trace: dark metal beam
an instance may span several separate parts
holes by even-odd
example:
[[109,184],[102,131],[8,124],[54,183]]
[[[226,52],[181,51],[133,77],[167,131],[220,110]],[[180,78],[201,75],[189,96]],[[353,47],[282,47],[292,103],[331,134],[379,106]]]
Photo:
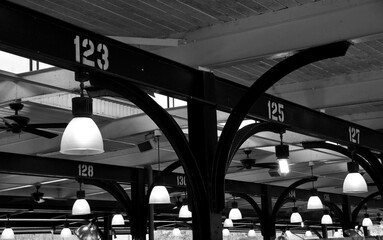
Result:
[[[117,76],[123,81],[129,81],[137,84],[142,88],[147,87],[152,88],[171,96],[183,98],[191,98],[205,101],[193,93],[195,76],[198,75],[198,71],[192,68],[141,50],[114,40],[94,33],[51,17],[6,1],[0,1],[0,27],[2,31],[0,38],[0,49],[37,60],[63,68],[74,70],[86,69],[94,72],[102,77],[107,76]],[[294,131],[344,144],[355,144],[378,151],[383,151],[383,133],[378,132],[349,122],[338,119],[264,93],[247,114],[251,117],[267,121],[275,121],[275,115],[270,113],[270,104],[275,104],[283,106],[284,124]],[[231,111],[248,89],[247,87],[216,77],[216,102],[211,103],[217,105],[218,110]],[[88,58],[84,58],[84,52],[90,48],[90,42],[94,43],[94,52]]]
[[[0,173],[6,173],[20,175],[43,176],[59,178],[68,178],[75,179],[80,177],[84,180],[85,176],[79,176],[79,166],[93,166],[93,176],[90,178],[130,183],[135,181],[134,176],[145,174],[145,170],[137,168],[125,167],[94,163],[59,159],[11,153],[0,152],[0,159],[3,159],[0,169]],[[225,180],[226,192],[232,192],[243,193],[260,196],[262,193],[262,188],[263,184],[244,182],[232,180]],[[169,173],[163,176],[165,185],[171,187],[186,188],[187,183],[185,174],[175,173]],[[344,195],[338,194],[318,192],[321,198],[326,193],[331,201],[337,203],[342,203]],[[309,195],[309,190],[297,189],[295,191],[297,199],[308,199]],[[285,187],[271,186],[270,191],[272,197],[277,197],[284,191]],[[357,204],[363,199],[355,196],[349,196],[350,204]],[[371,203],[368,205],[376,207],[383,208],[383,205],[376,203]],[[157,175],[157,171],[153,171],[153,175]]]

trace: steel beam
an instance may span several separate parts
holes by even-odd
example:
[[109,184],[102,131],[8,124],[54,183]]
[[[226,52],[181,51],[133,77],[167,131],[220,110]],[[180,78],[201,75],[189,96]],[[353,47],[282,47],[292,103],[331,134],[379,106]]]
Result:
[[[121,82],[128,81],[137,84],[141,87],[150,87],[174,97],[199,99],[193,92],[195,76],[198,75],[198,71],[192,68],[130,46],[114,40],[74,26],[59,20],[6,1],[0,1],[0,27],[2,31],[0,38],[0,49],[23,56],[28,57],[60,67],[72,70],[86,69],[94,72],[101,77],[114,75],[120,78]],[[270,105],[275,103],[283,106],[284,120],[282,124],[288,126],[293,131],[345,144],[355,144],[378,151],[383,151],[383,134],[373,130],[345,121],[332,117],[264,93],[247,115],[251,117],[268,121],[274,121],[275,116],[270,113]],[[218,77],[216,77],[216,103],[218,110],[230,111],[249,88]],[[91,42],[94,47],[94,52],[88,57],[84,57],[84,52],[90,49]]]

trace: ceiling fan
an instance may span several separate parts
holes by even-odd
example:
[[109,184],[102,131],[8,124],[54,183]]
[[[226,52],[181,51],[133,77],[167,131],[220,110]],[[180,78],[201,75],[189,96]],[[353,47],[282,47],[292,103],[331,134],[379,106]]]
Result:
[[59,135],[58,134],[42,130],[39,128],[65,128],[67,125],[67,123],[47,123],[29,124],[30,118],[23,116],[17,114],[22,109],[24,105],[18,100],[14,102],[9,104],[10,108],[15,111],[14,115],[3,117],[1,118],[2,122],[0,122],[0,129],[4,129],[8,132],[19,133],[23,132],[27,132],[33,134],[47,138],[53,138]]
[[40,192],[39,191],[39,190],[41,186],[39,185],[35,185],[36,191],[32,193],[31,194],[32,199],[37,203],[42,203],[46,201],[43,199],[44,193]]
[[250,158],[250,155],[252,151],[252,150],[247,148],[242,151],[246,154],[246,158],[241,159],[240,161],[242,165],[241,167],[240,165],[240,170],[245,169],[249,170],[253,168],[263,168],[274,169],[278,169],[279,167],[277,162],[260,163],[256,163],[256,159],[252,158]]

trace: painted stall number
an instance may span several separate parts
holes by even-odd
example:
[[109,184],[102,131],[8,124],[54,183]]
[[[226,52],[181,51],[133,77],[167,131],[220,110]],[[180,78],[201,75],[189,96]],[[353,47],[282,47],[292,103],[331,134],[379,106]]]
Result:
[[79,164],[78,167],[78,175],[82,177],[93,177],[94,173],[94,169],[92,165],[83,164]]
[[177,176],[176,180],[177,182],[177,186],[186,186],[186,177],[184,176]]
[[276,121],[283,122],[284,122],[284,105],[281,103],[274,102],[272,101],[268,101],[268,115],[269,119]]
[[94,67],[97,65],[97,67],[103,70],[107,70],[109,66],[109,52],[107,46],[104,44],[100,43],[95,46],[93,42],[89,39],[86,38],[81,40],[79,36],[77,34],[74,40],[75,50],[75,56],[76,62],[78,62],[89,66]]
[[349,136],[350,142],[351,142],[359,144],[360,142],[360,130],[354,127],[351,127],[350,125],[349,130]]

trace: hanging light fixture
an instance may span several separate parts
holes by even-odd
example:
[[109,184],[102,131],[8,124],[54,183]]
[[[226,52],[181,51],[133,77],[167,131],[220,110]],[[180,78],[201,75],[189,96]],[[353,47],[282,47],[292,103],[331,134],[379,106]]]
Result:
[[175,227],[172,232],[172,234],[175,238],[176,237],[182,236],[180,229],[177,227]]
[[279,170],[280,174],[285,175],[286,175],[290,172],[288,160],[289,160],[289,146],[283,144],[283,137],[282,133],[280,134],[281,144],[276,146],[275,147],[275,152],[279,166]]
[[111,224],[113,226],[121,226],[125,224],[125,222],[122,214],[114,214],[112,219]]
[[365,206],[365,212],[364,217],[362,221],[362,226],[365,227],[371,226],[373,225],[372,221],[369,217],[369,214],[367,212],[367,206]]
[[161,131],[157,130],[154,132],[155,138],[157,142],[158,162],[158,174],[156,178],[154,183],[156,184],[153,188],[150,194],[149,200],[149,204],[169,204],[170,202],[170,197],[168,192],[165,186],[161,185],[162,183],[163,185],[163,180],[160,174],[160,149],[159,138],[161,135]]
[[192,215],[191,211],[189,211],[187,198],[185,197],[183,200],[183,204],[181,208],[180,209],[179,214],[179,218],[191,218],[192,216]]
[[226,218],[223,225],[224,228],[229,228],[233,227],[233,222],[230,218]]
[[230,231],[226,228],[225,227],[222,231],[223,237],[226,237],[230,235]]
[[324,211],[324,214],[321,219],[321,224],[326,224],[324,225],[333,224],[333,221],[330,215],[328,210],[326,208]]
[[5,225],[5,229],[3,231],[1,235],[1,240],[13,240],[15,239],[15,235],[13,230],[10,226],[9,221],[9,215],[7,218],[7,221]]
[[302,222],[302,218],[298,211],[298,207],[295,206],[295,201],[296,203],[295,197],[293,201],[294,203],[294,205],[292,209],[292,213],[290,217],[290,223],[300,223]]
[[229,218],[232,220],[238,220],[242,219],[242,215],[238,207],[238,203],[235,200],[235,196],[233,196],[232,208],[229,213]]
[[368,192],[367,184],[365,180],[362,175],[358,172],[359,170],[359,166],[357,162],[352,158],[352,161],[347,163],[348,172],[349,172],[345,179],[343,183],[343,193],[361,193]]
[[77,199],[73,205],[72,210],[72,215],[81,215],[90,214],[91,212],[90,207],[88,203],[85,198],[85,191],[81,189],[81,181],[80,184],[80,189],[81,190],[77,191]]
[[76,80],[80,82],[80,97],[76,97],[72,99],[72,113],[74,117],[69,123],[66,128],[63,134],[61,141],[60,149],[60,153],[70,155],[90,155],[99,154],[104,152],[102,135],[101,135],[100,131],[95,123],[91,118],[92,114],[92,98],[84,96],[84,84],[83,82],[88,80],[85,73],[76,73]]
[[250,230],[249,230],[247,235],[249,236],[247,237],[256,237],[256,233],[254,229],[254,227],[255,226],[251,225]]
[[64,228],[62,229],[60,234],[61,238],[65,239],[66,238],[70,238],[72,235],[72,233],[69,227],[69,225],[67,221],[67,219],[64,224]]
[[[321,200],[320,199],[318,195],[318,193],[317,189],[315,189],[314,185],[314,181],[312,181],[312,188],[310,191],[310,197],[308,201],[307,208],[308,209],[323,209],[323,205]],[[312,162],[310,162],[309,165],[311,169],[311,174],[313,178],[313,167],[314,163]]]
[[312,237],[312,232],[309,230],[306,231],[304,236],[308,238],[308,237]]

